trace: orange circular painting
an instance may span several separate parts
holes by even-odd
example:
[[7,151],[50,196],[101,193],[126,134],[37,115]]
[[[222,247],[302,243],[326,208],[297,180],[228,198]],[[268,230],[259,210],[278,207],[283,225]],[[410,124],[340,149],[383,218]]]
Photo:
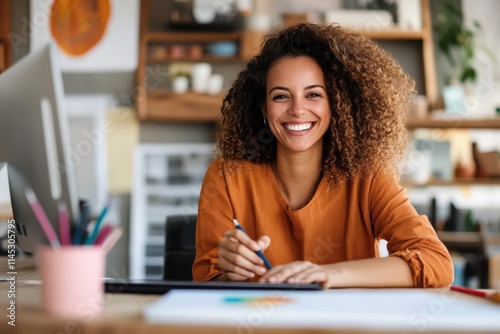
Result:
[[51,8],[50,15],[50,21],[51,33],[61,49],[70,55],[77,56],[81,56],[98,44],[105,32],[109,21],[111,6],[109,0],[55,0]]

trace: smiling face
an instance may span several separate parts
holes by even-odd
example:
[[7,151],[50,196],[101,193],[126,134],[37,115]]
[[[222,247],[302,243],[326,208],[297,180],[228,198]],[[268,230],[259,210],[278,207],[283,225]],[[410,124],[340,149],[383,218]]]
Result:
[[277,139],[278,145],[278,152],[288,152],[293,153],[300,152],[322,150],[322,138],[328,128],[330,119],[330,110],[323,72],[315,60],[305,56],[291,58],[286,57],[278,60],[272,65],[267,74],[266,83],[266,100],[263,109],[264,116],[267,120],[270,128]]

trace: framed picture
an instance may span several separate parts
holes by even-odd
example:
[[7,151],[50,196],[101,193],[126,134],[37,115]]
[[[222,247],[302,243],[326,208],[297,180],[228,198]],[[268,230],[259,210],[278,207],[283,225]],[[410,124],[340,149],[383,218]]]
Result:
[[137,68],[139,37],[139,19],[140,13],[139,0],[46,0],[30,0],[30,47],[33,51],[51,41],[59,48],[61,55],[61,67],[64,72],[122,72],[133,71]]

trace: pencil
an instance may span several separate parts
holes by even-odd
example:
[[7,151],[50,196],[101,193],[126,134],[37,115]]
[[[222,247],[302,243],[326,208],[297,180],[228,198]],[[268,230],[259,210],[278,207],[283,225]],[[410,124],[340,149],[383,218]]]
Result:
[[76,230],[73,236],[73,244],[76,245],[81,245],[86,232],[89,214],[89,204],[87,203],[83,203],[81,207],[80,214],[80,219],[79,223],[76,228]]
[[95,240],[94,244],[97,245],[102,245],[108,237],[112,232],[113,231],[113,227],[109,224],[108,224],[104,226],[103,227]]
[[61,201],[58,205],[59,219],[59,229],[61,241],[61,244],[64,246],[71,245],[71,241],[70,228],[68,215],[66,207],[64,203]]
[[94,244],[95,241],[99,233],[99,228],[105,217],[109,208],[109,202],[107,203],[103,209],[100,214],[96,222],[92,232],[87,238],[84,243],[87,245]]
[[497,303],[500,303],[500,292],[497,291],[489,292],[474,289],[458,286],[452,286],[451,285],[450,290],[459,292],[484,298],[493,301]]
[[109,252],[120,238],[123,233],[123,229],[120,227],[116,227],[109,235],[103,243],[102,246],[106,253]]
[[25,192],[26,197],[40,225],[50,244],[54,248],[58,248],[61,246],[56,234],[47,216],[42,207],[35,194],[32,189],[27,189]]
[[[263,261],[267,269],[271,269],[272,267],[270,263],[261,250],[257,250],[256,253]],[[239,223],[236,219],[233,219],[233,224],[234,222],[235,227],[243,232],[248,235],[244,229]]]

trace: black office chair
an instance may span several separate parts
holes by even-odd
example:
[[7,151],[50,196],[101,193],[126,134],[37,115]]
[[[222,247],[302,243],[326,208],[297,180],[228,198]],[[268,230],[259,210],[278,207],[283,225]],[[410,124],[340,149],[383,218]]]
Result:
[[195,239],[197,215],[179,215],[175,216],[168,216],[165,223],[165,244],[164,259],[163,280],[192,280],[192,266],[195,256]]

